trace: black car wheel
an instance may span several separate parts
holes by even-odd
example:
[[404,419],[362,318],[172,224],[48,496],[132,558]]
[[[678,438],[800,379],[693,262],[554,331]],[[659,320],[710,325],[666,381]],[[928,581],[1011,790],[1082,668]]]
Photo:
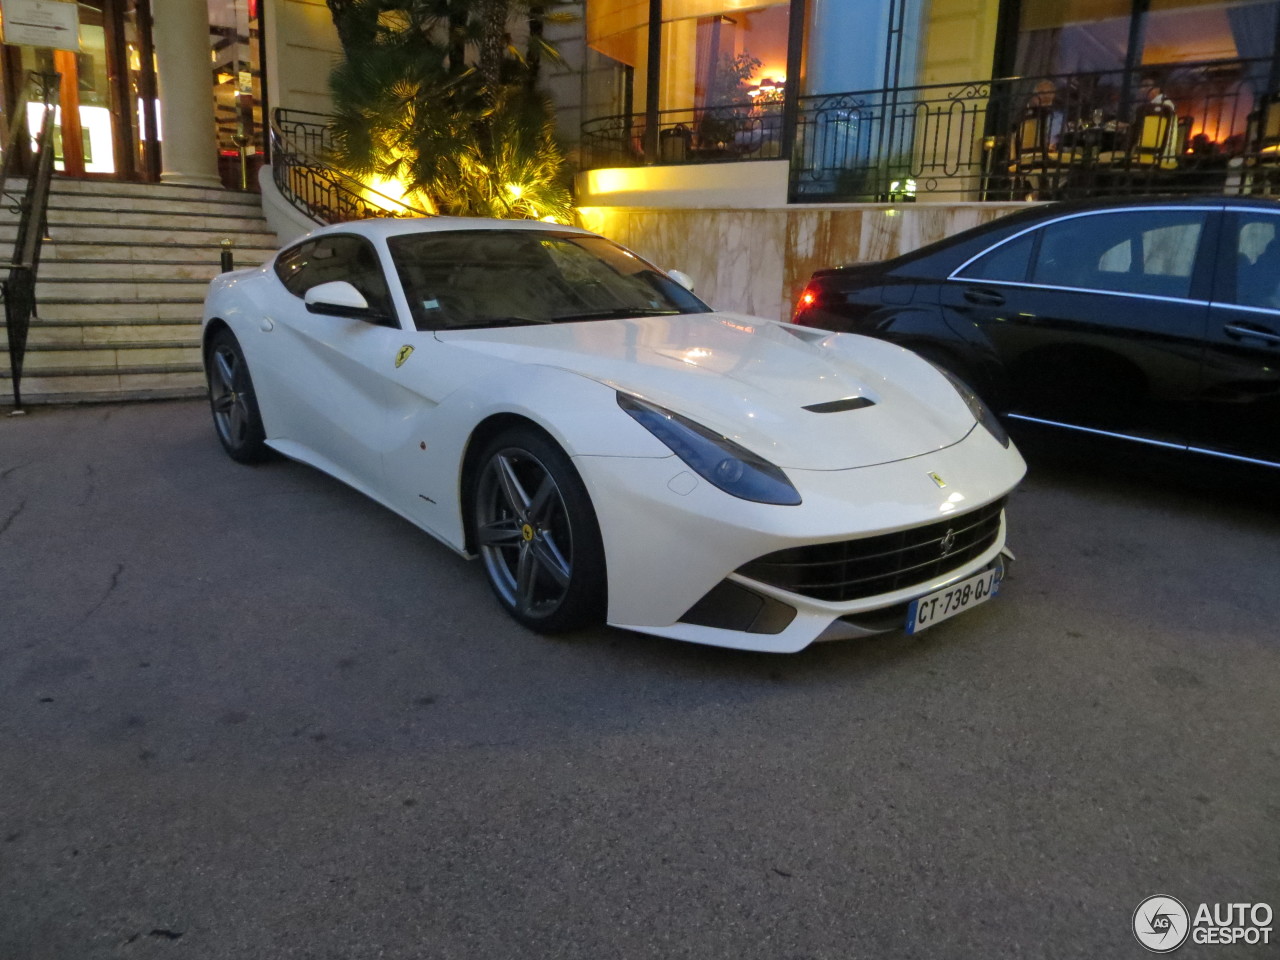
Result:
[[242,463],[258,462],[266,457],[265,433],[255,396],[252,380],[239,343],[230,331],[224,328],[213,334],[208,348],[206,367],[211,408],[218,438],[231,458]]
[[553,442],[533,430],[514,430],[496,437],[482,453],[474,500],[473,536],[490,584],[499,601],[518,622],[541,633],[560,633],[603,621],[606,607],[605,557],[597,521],[587,491],[567,455]]

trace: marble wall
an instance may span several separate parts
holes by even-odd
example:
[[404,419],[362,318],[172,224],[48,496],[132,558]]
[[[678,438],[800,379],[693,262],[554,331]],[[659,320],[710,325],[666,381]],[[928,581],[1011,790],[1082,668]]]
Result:
[[660,209],[629,207],[587,207],[579,210],[582,225],[636,251],[662,268],[683,270],[694,279],[697,294],[715,308],[782,320],[788,319],[798,295],[814,269],[859,261],[877,260],[895,256],[1027,206],[1021,203],[924,203],[773,207],[761,209]]

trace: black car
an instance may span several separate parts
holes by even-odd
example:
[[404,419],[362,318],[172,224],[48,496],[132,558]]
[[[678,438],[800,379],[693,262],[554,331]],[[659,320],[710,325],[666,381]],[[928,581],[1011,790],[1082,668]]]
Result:
[[876,336],[909,347],[968,382],[996,411],[1010,419],[1280,466],[1280,202],[1244,196],[1051,204],[1016,213],[891,260],[817,271],[802,294],[794,319],[798,324]]

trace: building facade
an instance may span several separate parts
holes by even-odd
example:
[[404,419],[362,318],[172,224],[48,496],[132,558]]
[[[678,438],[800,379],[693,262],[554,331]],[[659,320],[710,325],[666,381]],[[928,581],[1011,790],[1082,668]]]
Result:
[[[680,0],[587,0],[584,153],[590,172],[582,184],[589,204],[662,196],[661,203],[702,203],[702,183],[715,183],[718,193],[769,198],[769,202],[1026,200],[1111,192],[1271,191],[1280,139],[1280,20],[1274,0]],[[722,165],[719,175],[673,175],[657,167]],[[749,173],[742,161],[781,161]]]
[[[64,4],[74,9],[75,35],[59,48],[25,41],[22,32],[8,29],[0,53],[0,104],[9,127],[30,71],[62,75],[55,136],[56,170],[61,175],[94,179],[182,183],[250,190],[268,149],[266,130],[269,108],[280,106],[323,111],[329,105],[325,80],[340,48],[324,0],[81,0]],[[21,0],[6,0],[5,11],[15,24],[27,13]]]

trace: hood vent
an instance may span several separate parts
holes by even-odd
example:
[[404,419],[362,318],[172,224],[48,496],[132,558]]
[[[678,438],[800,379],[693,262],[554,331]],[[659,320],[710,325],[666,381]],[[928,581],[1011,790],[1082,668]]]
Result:
[[817,413],[836,413],[859,409],[874,405],[874,401],[864,396],[857,396],[834,401],[803,406],[804,410]]

